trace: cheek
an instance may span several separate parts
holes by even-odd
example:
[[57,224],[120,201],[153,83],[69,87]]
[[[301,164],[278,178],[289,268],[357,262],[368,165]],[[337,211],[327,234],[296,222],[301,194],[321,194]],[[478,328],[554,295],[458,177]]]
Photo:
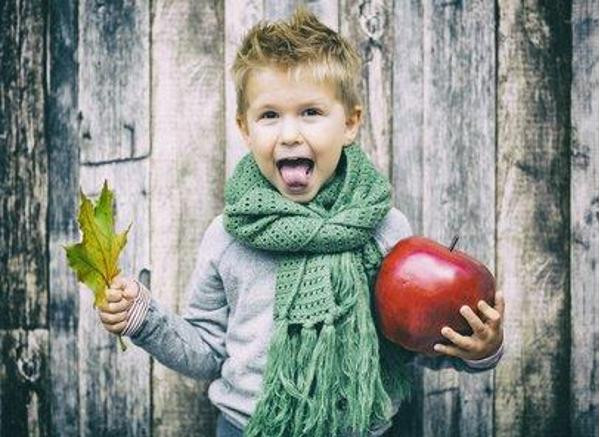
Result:
[[320,171],[323,172],[330,173],[334,171],[338,164],[341,154],[341,147],[338,151],[337,147],[330,147],[321,154],[318,159],[320,166]]
[[260,150],[254,149],[254,155],[255,159],[261,171],[265,176],[270,177],[274,175],[277,170],[273,163],[273,159],[271,154],[267,151],[263,149],[264,150]]

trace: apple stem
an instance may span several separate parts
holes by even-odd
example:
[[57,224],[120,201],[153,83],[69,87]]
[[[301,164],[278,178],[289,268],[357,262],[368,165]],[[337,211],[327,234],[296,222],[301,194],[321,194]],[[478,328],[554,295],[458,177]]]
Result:
[[459,238],[459,236],[457,235],[455,235],[452,242],[450,247],[449,249],[451,252],[454,248]]

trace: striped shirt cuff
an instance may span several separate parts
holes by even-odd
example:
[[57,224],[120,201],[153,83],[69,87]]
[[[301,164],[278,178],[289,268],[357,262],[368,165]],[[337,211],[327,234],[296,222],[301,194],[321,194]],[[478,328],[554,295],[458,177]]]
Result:
[[138,280],[134,279],[134,280],[138,287],[138,293],[132,305],[128,311],[128,317],[126,326],[120,335],[131,337],[138,333],[141,326],[145,319],[147,314],[151,296],[149,290],[142,284]]
[[475,360],[463,359],[469,367],[479,369],[485,369],[489,368],[494,367],[503,355],[504,347],[504,341],[497,351],[493,354],[487,357],[483,358],[479,360]]

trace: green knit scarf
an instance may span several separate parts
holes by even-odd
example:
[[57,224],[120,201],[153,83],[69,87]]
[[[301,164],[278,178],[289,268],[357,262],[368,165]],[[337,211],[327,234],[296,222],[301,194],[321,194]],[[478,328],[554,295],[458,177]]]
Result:
[[275,329],[269,347],[261,397],[244,432],[245,436],[291,437],[295,436],[328,437],[351,431],[363,436],[374,423],[390,421],[392,407],[388,390],[401,398],[409,394],[409,384],[403,365],[406,357],[399,348],[388,345],[375,327],[370,298],[374,280],[382,259],[373,237],[373,230],[391,208],[391,185],[378,171],[357,144],[344,147],[335,175],[308,204],[300,204],[283,197],[261,173],[252,155],[246,154],[236,167],[225,188],[224,224],[227,231],[244,244],[274,253],[278,260],[274,312]]

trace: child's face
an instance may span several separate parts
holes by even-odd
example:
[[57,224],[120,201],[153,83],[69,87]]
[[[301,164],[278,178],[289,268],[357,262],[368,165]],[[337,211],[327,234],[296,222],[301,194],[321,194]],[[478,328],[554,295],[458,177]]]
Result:
[[[357,105],[353,114],[347,115],[342,104],[336,99],[333,86],[327,83],[315,83],[305,79],[305,75],[300,75],[298,82],[291,77],[289,81],[284,71],[271,68],[267,68],[253,71],[248,80],[246,94],[248,101],[248,109],[245,119],[238,118],[237,122],[247,147],[250,149],[262,173],[278,190],[282,195],[296,202],[306,203],[313,199],[323,185],[333,177],[341,155],[342,147],[352,142],[357,133],[360,122],[361,108]],[[295,161],[286,159],[305,158]]]

